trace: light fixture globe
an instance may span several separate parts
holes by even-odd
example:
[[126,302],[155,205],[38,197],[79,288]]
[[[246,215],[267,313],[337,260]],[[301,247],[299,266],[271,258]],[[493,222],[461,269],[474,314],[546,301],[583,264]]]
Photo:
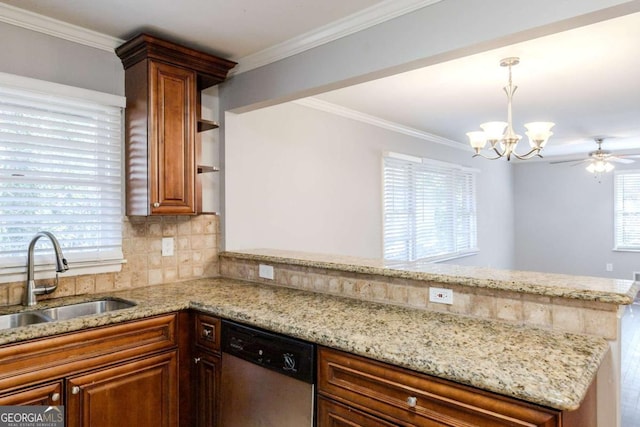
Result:
[[490,143],[493,148],[497,142],[503,139],[504,133],[508,125],[508,122],[493,121],[495,122],[487,122],[480,125],[480,127],[484,133],[488,142]]
[[486,137],[485,132],[479,131],[474,131],[470,132],[465,133],[469,139],[471,146],[478,152],[484,148],[487,142],[487,138]]
[[[468,132],[469,142],[475,151],[474,157],[479,156],[493,160],[504,157],[508,160],[513,156],[524,161],[535,156],[542,157],[540,152],[547,143],[549,138],[554,134],[550,130],[555,124],[551,122],[533,122],[524,125],[527,130],[526,134],[529,138],[529,142],[531,149],[528,153],[520,155],[515,152],[516,147],[522,136],[516,134],[513,129],[512,114],[512,105],[513,95],[518,88],[512,84],[512,72],[511,68],[519,63],[519,58],[515,57],[501,59],[500,65],[509,69],[509,76],[508,85],[503,88],[507,96],[507,122],[488,122],[480,125],[482,132]],[[496,153],[497,157],[488,157],[480,152],[485,146],[486,142],[489,142],[492,150]]]

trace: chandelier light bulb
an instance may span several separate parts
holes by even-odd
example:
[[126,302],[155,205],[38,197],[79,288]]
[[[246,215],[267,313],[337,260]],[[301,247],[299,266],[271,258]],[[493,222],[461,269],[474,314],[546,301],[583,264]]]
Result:
[[527,130],[526,134],[529,138],[529,142],[531,147],[535,149],[537,148],[541,149],[545,146],[549,138],[554,133],[550,130],[555,124],[551,122],[532,122],[524,125]]
[[483,131],[486,136],[487,141],[491,144],[493,148],[498,141],[502,140],[508,123],[504,122],[496,121],[494,122],[489,122],[481,124],[480,127]]
[[585,169],[591,173],[597,174],[611,172],[615,168],[613,164],[605,160],[598,160],[589,164]]
[[487,140],[485,132],[481,131],[473,131],[466,133],[470,141],[471,146],[478,152],[484,148],[486,144]]

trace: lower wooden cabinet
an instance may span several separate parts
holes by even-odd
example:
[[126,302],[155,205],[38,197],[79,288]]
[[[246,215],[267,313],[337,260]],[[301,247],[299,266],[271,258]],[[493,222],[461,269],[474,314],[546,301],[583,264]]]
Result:
[[318,426],[327,427],[397,427],[397,424],[393,424],[382,419],[323,397],[318,397]]
[[579,410],[567,413],[557,410],[536,405],[429,376],[350,354],[320,347],[318,358],[318,427],[356,426],[369,427],[391,426],[440,427],[589,427],[596,425],[595,403],[589,395]]
[[178,355],[176,334],[176,314],[170,314],[141,320],[0,346],[0,405],[65,405],[66,427],[173,427],[178,425]]
[[195,400],[197,405],[196,412],[196,427],[215,427],[219,424],[220,372],[220,368],[221,358],[208,352],[196,349],[194,362],[195,364],[195,379],[194,383],[195,389]]
[[0,406],[21,405],[38,405],[49,406],[62,405],[63,399],[63,384],[61,380],[49,383],[4,394],[0,394]]
[[196,427],[215,427],[219,425],[220,401],[220,385],[221,365],[220,342],[220,319],[197,312],[195,319],[195,334],[193,380],[193,389],[196,406]]
[[177,425],[177,351],[166,353],[79,375],[68,379],[66,385],[67,405],[67,427],[171,427]]

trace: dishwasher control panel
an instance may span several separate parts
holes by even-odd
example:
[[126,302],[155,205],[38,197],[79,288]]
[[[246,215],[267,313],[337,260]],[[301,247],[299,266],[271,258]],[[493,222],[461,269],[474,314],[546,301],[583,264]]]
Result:
[[315,351],[315,346],[310,343],[233,322],[222,320],[222,351],[276,372],[310,383],[314,383]]

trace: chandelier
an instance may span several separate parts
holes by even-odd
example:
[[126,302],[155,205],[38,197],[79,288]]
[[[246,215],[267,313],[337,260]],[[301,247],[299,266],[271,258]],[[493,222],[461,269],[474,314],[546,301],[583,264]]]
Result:
[[[513,156],[518,159],[525,160],[536,156],[541,158],[540,152],[552,134],[551,129],[555,124],[551,122],[533,122],[525,124],[531,150],[524,154],[516,154],[515,149],[522,136],[515,133],[512,124],[512,99],[517,87],[512,84],[512,67],[519,63],[519,57],[511,57],[500,60],[500,66],[508,67],[509,73],[508,85],[503,88],[507,96],[507,122],[488,122],[480,125],[481,131],[467,132],[470,144],[476,150],[473,157],[480,156],[492,160],[504,157],[508,160]],[[490,148],[497,156],[489,157],[480,152],[489,142]]]

